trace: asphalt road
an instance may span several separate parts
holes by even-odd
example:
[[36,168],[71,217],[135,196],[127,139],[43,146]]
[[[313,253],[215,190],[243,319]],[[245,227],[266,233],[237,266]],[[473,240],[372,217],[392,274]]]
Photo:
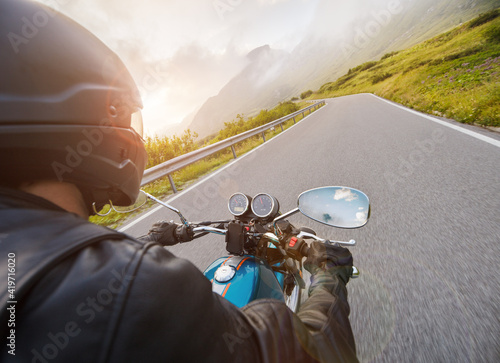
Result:
[[[266,192],[278,198],[283,212],[296,207],[296,198],[301,192],[318,186],[333,185],[349,186],[364,191],[370,198],[372,210],[370,222],[364,227],[356,230],[344,230],[323,226],[299,214],[289,218],[293,224],[312,227],[323,237],[347,240],[354,238],[358,244],[351,251],[362,276],[348,284],[351,309],[351,320],[357,343],[358,356],[362,362],[500,362],[500,259],[500,136],[480,129],[457,127],[475,134],[467,134],[449,127],[457,125],[445,121],[441,124],[414,112],[370,95],[356,95],[327,100],[327,105],[282,134],[182,193],[170,198],[171,204],[182,210],[186,217],[193,221],[228,218],[227,199],[233,192],[240,191],[250,195]],[[218,257],[225,254],[223,238],[213,235],[187,245],[175,246],[170,249],[174,254],[190,260],[202,270]],[[145,233],[153,222],[162,219],[177,220],[176,215],[162,207],[125,230],[135,236]]]

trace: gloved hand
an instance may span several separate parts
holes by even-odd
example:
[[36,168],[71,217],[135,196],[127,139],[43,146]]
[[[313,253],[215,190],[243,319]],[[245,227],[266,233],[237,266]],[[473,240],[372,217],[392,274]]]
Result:
[[323,270],[335,275],[338,275],[341,280],[346,284],[347,284],[352,274],[353,259],[350,251],[346,248],[315,241],[310,244],[309,249],[308,256],[304,263],[304,267],[313,275],[319,270]]
[[173,222],[159,221],[153,224],[147,235],[140,237],[139,239],[146,242],[155,242],[159,243],[164,246],[171,246],[179,243],[176,237],[176,228],[179,226]]

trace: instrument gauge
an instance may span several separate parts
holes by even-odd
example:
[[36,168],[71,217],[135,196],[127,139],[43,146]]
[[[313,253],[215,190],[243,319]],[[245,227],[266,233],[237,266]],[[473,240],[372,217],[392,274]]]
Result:
[[260,193],[255,196],[252,201],[251,207],[253,212],[257,217],[264,218],[273,217],[277,215],[279,211],[279,203],[277,199],[269,195],[264,193]]
[[230,198],[228,203],[228,207],[231,214],[235,216],[241,216],[247,212],[250,209],[251,197],[248,196],[242,193],[234,193]]

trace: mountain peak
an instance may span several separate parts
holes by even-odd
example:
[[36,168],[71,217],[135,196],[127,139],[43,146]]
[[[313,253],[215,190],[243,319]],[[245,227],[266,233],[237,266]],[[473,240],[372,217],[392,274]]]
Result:
[[247,58],[248,58],[252,61],[254,61],[259,58],[262,54],[267,53],[271,51],[271,49],[269,45],[264,45],[254,49],[247,54]]

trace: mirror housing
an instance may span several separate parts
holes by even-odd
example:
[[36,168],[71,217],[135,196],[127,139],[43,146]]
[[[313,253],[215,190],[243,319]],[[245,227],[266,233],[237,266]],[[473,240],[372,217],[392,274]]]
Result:
[[362,227],[366,224],[370,215],[370,205],[368,197],[362,192],[353,188],[343,187],[319,187],[321,188],[312,189],[301,194],[298,199],[298,208],[302,214],[314,220],[327,225],[336,227],[349,229]]

